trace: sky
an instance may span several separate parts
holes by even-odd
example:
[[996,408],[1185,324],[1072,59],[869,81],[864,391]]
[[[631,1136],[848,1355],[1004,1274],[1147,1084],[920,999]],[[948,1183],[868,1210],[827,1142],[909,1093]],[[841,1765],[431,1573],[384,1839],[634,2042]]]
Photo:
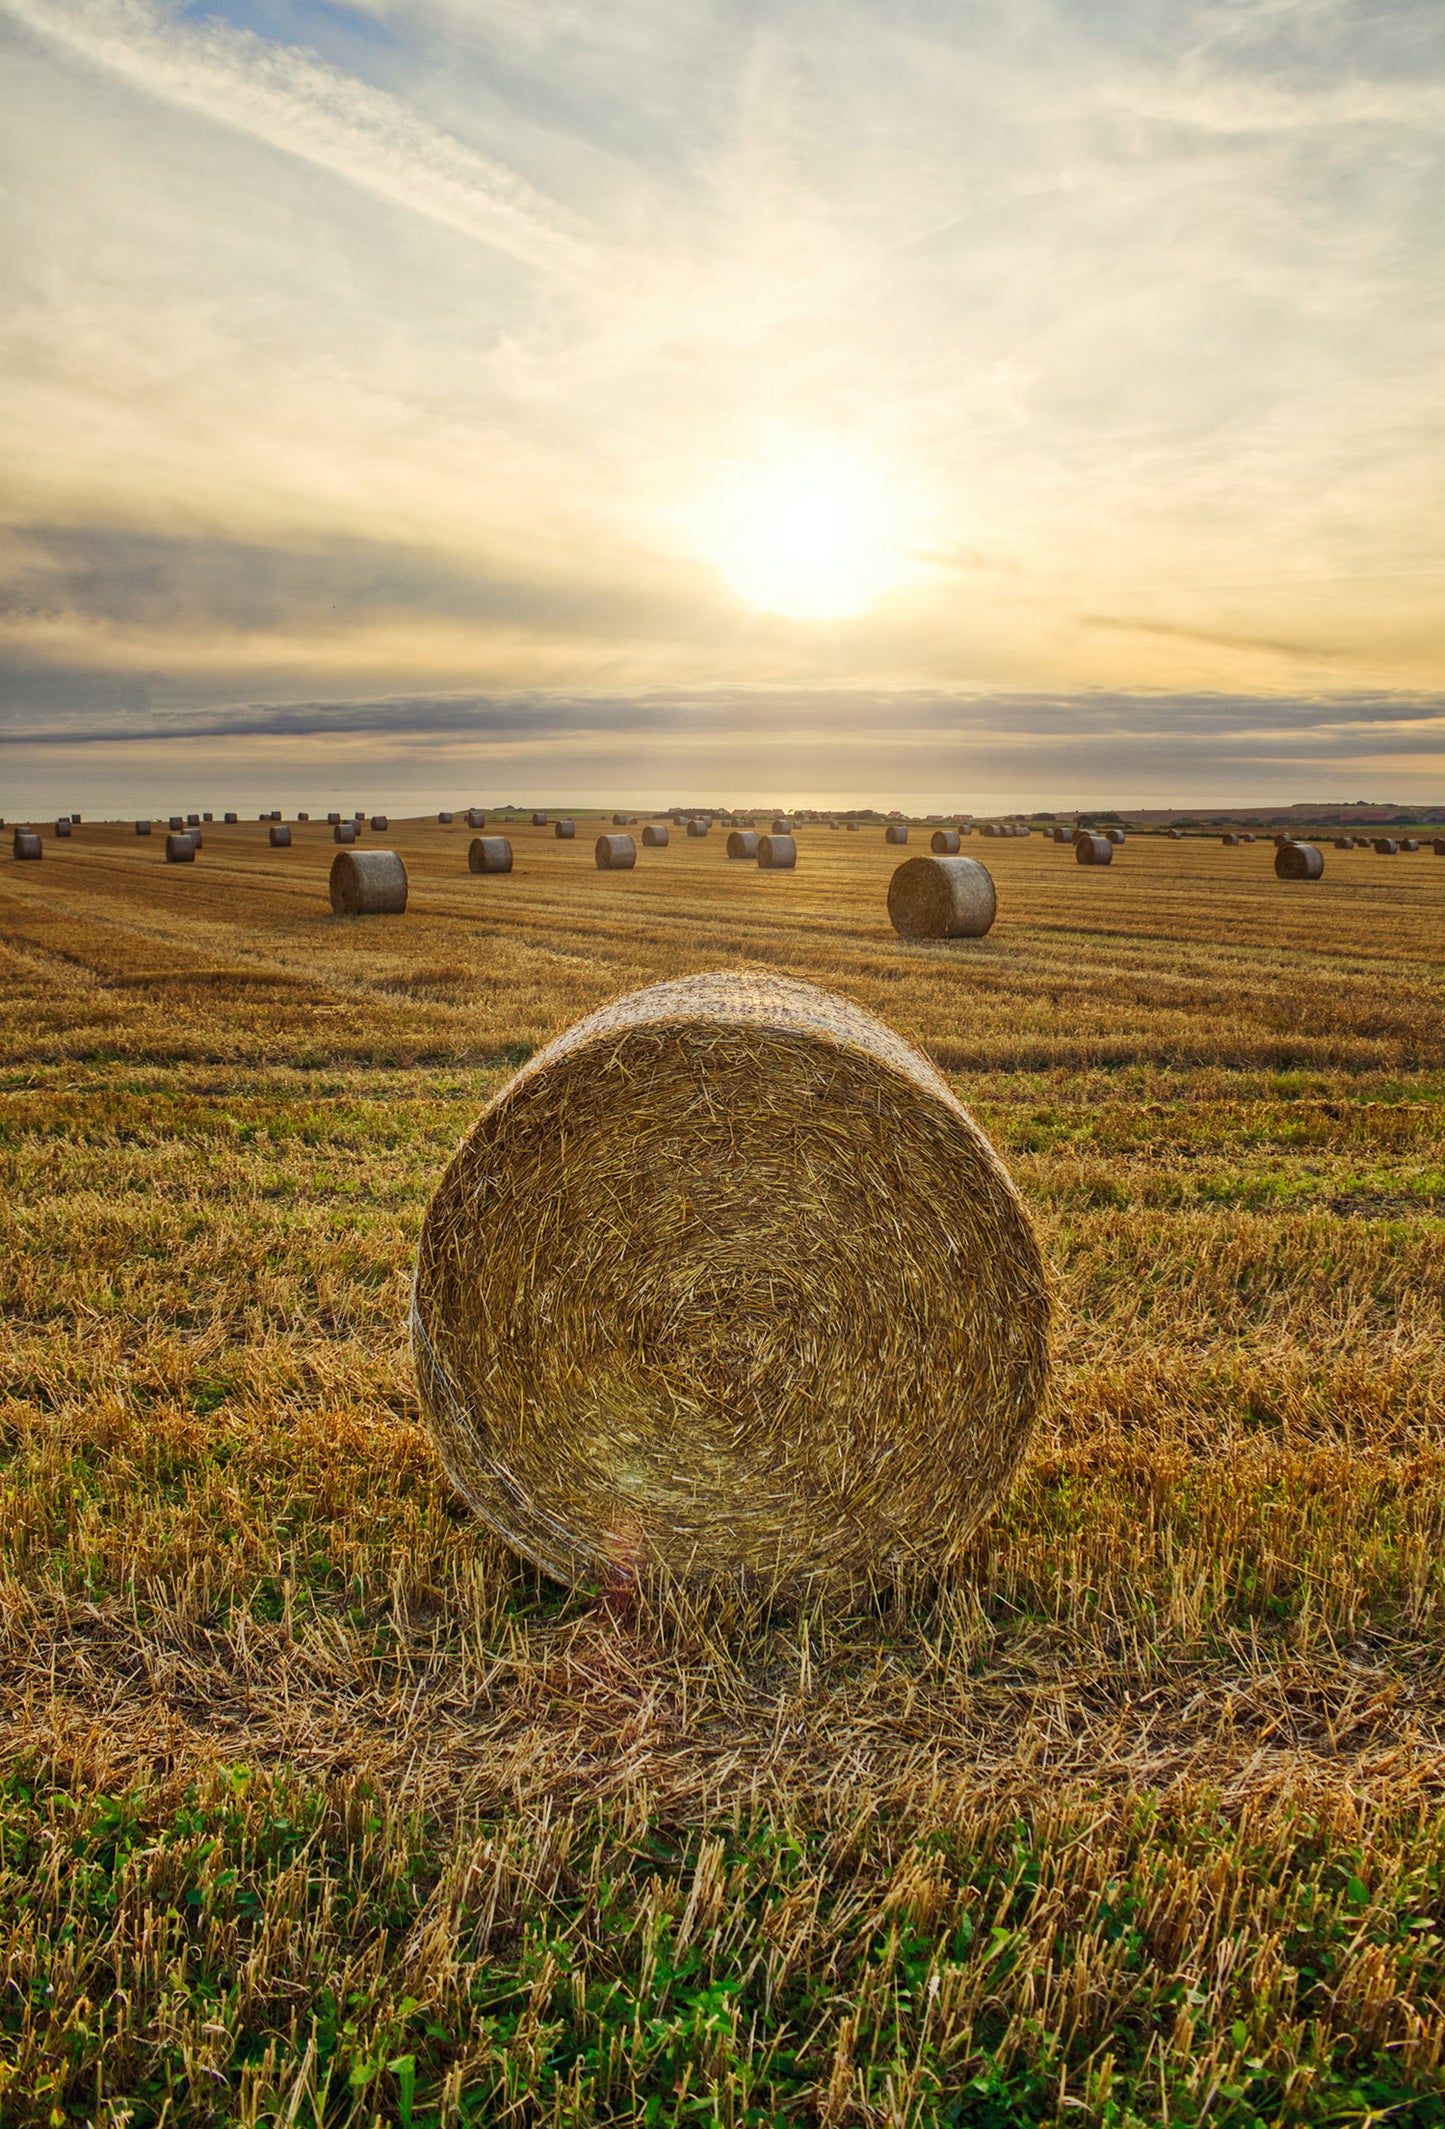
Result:
[[1445,797],[1445,560],[1441,548],[1445,351],[1445,10],[1421,0],[441,0],[0,0],[7,128],[1,151],[0,812],[168,812],[175,805],[758,802],[990,808]]

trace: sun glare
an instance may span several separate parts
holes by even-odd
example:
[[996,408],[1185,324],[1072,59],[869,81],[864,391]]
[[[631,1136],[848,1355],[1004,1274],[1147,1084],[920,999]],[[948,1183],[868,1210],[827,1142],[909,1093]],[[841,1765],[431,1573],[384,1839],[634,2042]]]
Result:
[[701,548],[742,596],[757,609],[799,619],[838,619],[860,614],[909,572],[898,546],[886,489],[876,470],[841,449],[782,453],[736,471],[702,510],[698,529]]

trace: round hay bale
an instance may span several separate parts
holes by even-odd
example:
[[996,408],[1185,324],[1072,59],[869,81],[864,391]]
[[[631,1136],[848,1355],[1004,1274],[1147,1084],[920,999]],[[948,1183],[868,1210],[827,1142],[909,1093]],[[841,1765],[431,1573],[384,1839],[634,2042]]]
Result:
[[1435,838],[1432,845],[1434,855],[1445,857],[1445,838]]
[[1374,839],[1373,847],[1377,854],[1397,854],[1398,846],[1395,839],[1384,837]]
[[1355,840],[1349,836],[1339,836],[1334,839],[1334,848],[1339,849],[1353,849]]
[[1111,827],[1105,831],[1107,840],[1115,847],[1123,847],[1126,842],[1126,831],[1120,827]]
[[388,817],[383,814],[371,815],[370,826],[373,831],[384,832],[388,830],[389,824]]
[[949,855],[910,858],[897,868],[890,882],[887,902],[889,918],[900,937],[911,940],[981,937],[989,931],[996,917],[996,895],[993,879],[983,863],[968,857]]
[[932,834],[930,848],[934,855],[956,855],[960,848],[960,835],[957,830],[947,829],[938,829]]
[[550,818],[546,813],[534,811],[531,817],[531,824],[535,827],[545,827],[550,825]]
[[1025,823],[1019,823],[1014,826],[1012,832],[1016,837],[1027,838],[1033,833],[1031,827]]
[[1324,855],[1316,845],[1291,840],[1277,850],[1274,867],[1277,877],[1287,880],[1316,880],[1324,875]]
[[199,813],[188,813],[185,818],[185,824],[187,828],[197,828],[201,826],[201,821]]
[[901,824],[892,824],[885,829],[885,844],[898,846],[906,845],[908,841],[908,826]]
[[73,825],[78,825],[82,823],[82,814],[78,813],[71,813],[69,817]]
[[134,831],[137,837],[148,837],[152,832],[152,822],[148,820],[136,820],[134,824]]
[[398,853],[381,850],[338,852],[330,871],[329,888],[332,911],[338,918],[405,913],[407,901],[407,874]]
[[1273,839],[1275,848],[1280,849],[1291,843],[1295,839],[1287,833],[1276,834]]
[[756,838],[756,861],[759,869],[795,869],[797,853],[794,837],[784,834],[764,834]]
[[793,823],[789,818],[779,817],[773,821],[771,831],[772,835],[781,837],[792,835],[794,831]]
[[230,825],[238,825],[238,816],[236,812],[232,811],[226,811],[223,816],[223,824]]
[[165,861],[169,864],[195,862],[196,846],[189,834],[183,830],[179,832],[171,832],[167,834],[165,848]]
[[340,823],[341,819],[341,814],[337,811],[332,811],[327,813],[327,824],[334,827]]
[[686,833],[689,838],[701,838],[707,836],[711,823],[697,818],[688,819],[686,827]]
[[575,839],[576,832],[574,820],[568,819],[559,819],[554,826],[554,839],[563,840]]
[[449,811],[439,811],[437,819],[439,825],[452,825],[454,821],[454,814]]
[[471,808],[466,812],[466,825],[473,830],[481,830],[487,825],[483,809]]
[[305,811],[298,811],[296,818],[298,824],[307,824],[310,820],[309,812]]
[[855,833],[859,831],[859,823],[855,820],[849,820],[844,823],[845,828],[845,832]]
[[195,850],[200,850],[203,846],[203,832],[200,826],[188,828],[185,832]]
[[273,823],[268,828],[269,846],[273,848],[290,848],[292,839],[291,830],[288,825]]
[[[205,810],[202,814],[202,824],[209,824],[213,823],[214,817],[213,813]],[[73,815],[72,818],[77,818]]]
[[649,824],[643,828],[641,839],[644,848],[662,848],[669,847],[669,830],[667,826],[659,824]]
[[1076,838],[1074,846],[1077,863],[1084,865],[1107,865],[1111,862],[1115,846],[1105,835],[1085,834]]
[[1057,826],[1052,830],[1052,841],[1058,845],[1066,845],[1071,843],[1073,838],[1072,831],[1065,827]]
[[910,1566],[933,1570],[955,1558],[1022,1458],[1046,1383],[1049,1309],[1046,1273],[1024,1209],[989,1143],[930,1063],[859,1006],[784,977],[713,973],[656,986],[593,1013],[533,1058],[486,1108],[445,1171],[424,1217],[413,1290],[412,1345],[423,1412],[445,1467],[476,1513],[511,1546],[562,1583],[623,1585],[652,1567],[692,1580],[841,1591]]
[[1238,840],[1245,844],[1253,844],[1257,839],[1255,832],[1243,832]]
[[1166,838],[1170,840],[1183,840],[1183,831],[1177,828],[1171,828],[1166,831]]
[[30,830],[16,829],[13,834],[12,847],[12,855],[15,860],[28,861],[37,861],[43,858],[43,844],[39,834]]
[[171,832],[183,832],[185,827],[183,816],[173,815],[168,818],[168,827]]
[[729,834],[726,847],[726,855],[729,860],[750,861],[757,859],[759,836],[755,831],[736,830]]
[[1241,839],[1237,833],[1227,832],[1221,836],[1221,841],[1224,846],[1239,846]]
[[59,838],[70,838],[72,834],[72,824],[68,816],[57,817],[54,827],[54,835]]
[[612,817],[612,826],[615,828],[624,828],[629,825],[628,817],[624,814],[615,812]]
[[355,822],[338,820],[333,826],[333,839],[336,844],[350,844],[356,842],[357,830]]
[[1415,838],[1404,838],[1400,840],[1399,847],[1402,852],[1415,852],[1419,850],[1420,846],[1419,840]]
[[513,855],[510,840],[500,836],[484,836],[473,839],[468,850],[468,868],[472,874],[508,874],[512,871]]
[[635,867],[637,852],[635,841],[629,833],[605,833],[598,837],[595,846],[595,860],[597,868],[603,870],[631,869]]

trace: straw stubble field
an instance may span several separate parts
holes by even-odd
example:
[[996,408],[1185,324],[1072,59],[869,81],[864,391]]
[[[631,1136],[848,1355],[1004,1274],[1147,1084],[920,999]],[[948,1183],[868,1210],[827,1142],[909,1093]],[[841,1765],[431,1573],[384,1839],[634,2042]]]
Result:
[[[408,916],[347,924],[329,915],[324,830],[270,853],[263,828],[213,828],[193,869],[100,826],[0,876],[4,1274],[0,2121],[167,2122],[1096,2122],[1445,2121],[1445,1372],[1445,863],[1330,851],[1323,883],[1277,883],[1270,850],[1136,839],[1099,873],[1035,839],[987,847],[1001,918],[985,941],[906,947],[886,927],[883,835],[803,830],[795,875],[727,865],[718,831],[599,875],[584,823],[574,844],[519,827],[510,878],[468,876],[465,828],[393,824],[413,882]],[[1057,1282],[1056,1388],[1020,1482],[953,1581],[832,1619],[648,1594],[632,1605],[563,1598],[503,1553],[456,1501],[419,1427],[404,1330],[411,1259],[426,1198],[462,1129],[528,1050],[611,995],[661,977],[732,965],[780,970],[837,988],[921,1043],[991,1135],[1025,1196]]]

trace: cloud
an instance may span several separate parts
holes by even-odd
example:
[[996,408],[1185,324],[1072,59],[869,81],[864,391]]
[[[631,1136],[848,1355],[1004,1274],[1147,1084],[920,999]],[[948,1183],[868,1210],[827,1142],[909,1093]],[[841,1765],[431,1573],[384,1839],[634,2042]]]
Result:
[[402,101],[325,64],[307,50],[278,44],[213,19],[193,28],[145,0],[2,0],[7,11],[25,27],[143,91],[324,168],[362,189],[564,279],[589,283],[598,267],[585,225],[503,166],[429,125]]

